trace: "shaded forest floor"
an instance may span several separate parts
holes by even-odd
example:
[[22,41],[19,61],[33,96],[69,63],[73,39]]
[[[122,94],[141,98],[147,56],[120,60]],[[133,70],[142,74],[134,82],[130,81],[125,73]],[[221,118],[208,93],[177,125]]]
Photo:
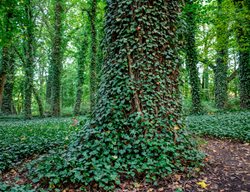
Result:
[[[143,185],[143,180],[141,183],[137,182],[138,183],[131,182],[122,184],[120,190],[116,190],[118,192],[180,192],[186,191],[187,192],[194,192],[198,191],[209,192],[209,191],[216,192],[248,192],[250,189],[250,143],[243,143],[227,140],[222,140],[211,138],[204,138],[201,148],[207,155],[205,167],[200,170],[198,169],[191,175],[175,175],[163,181],[158,182],[158,186]],[[24,184],[30,183],[26,176],[26,173],[24,167],[28,160],[24,164],[12,169],[8,172],[2,175],[2,180],[9,183]],[[66,192],[79,191],[68,188],[63,191]]]

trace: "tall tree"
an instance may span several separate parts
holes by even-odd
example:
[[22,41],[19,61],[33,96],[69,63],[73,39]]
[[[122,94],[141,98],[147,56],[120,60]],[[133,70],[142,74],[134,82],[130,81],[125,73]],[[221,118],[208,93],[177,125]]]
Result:
[[194,114],[200,113],[202,109],[201,105],[200,86],[200,79],[199,79],[197,66],[198,60],[196,46],[195,42],[196,22],[196,10],[195,6],[198,6],[193,3],[193,0],[186,0],[187,3],[186,8],[186,19],[187,25],[186,46],[186,58],[187,66],[189,73],[189,78],[191,87],[192,101],[192,113],[196,113]]
[[225,10],[222,9],[222,6],[223,0],[217,0],[217,15],[216,28],[217,42],[216,49],[217,53],[216,64],[213,68],[214,72],[214,77],[215,101],[216,107],[219,109],[224,109],[226,105],[228,97],[227,93],[228,87],[227,76],[228,64],[228,37],[229,39],[228,32],[228,22],[226,18],[225,19],[226,15]]
[[7,71],[9,64],[10,64],[12,55],[11,56],[12,48],[12,41],[14,34],[14,22],[13,20],[15,16],[14,15],[15,10],[14,9],[16,5],[16,1],[15,0],[11,1],[7,1],[5,0],[1,2],[0,8],[2,12],[1,15],[0,35],[1,35],[0,39],[1,51],[0,75],[0,109],[2,105],[3,94],[6,81],[7,77]]
[[[99,183],[101,187],[119,182],[122,176],[134,177],[149,176],[163,177],[171,173],[173,169],[179,170],[184,165],[190,166],[191,159],[199,159],[192,146],[181,130],[177,131],[181,126],[180,116],[179,71],[180,64],[178,59],[179,41],[177,37],[177,28],[179,8],[177,0],[160,0],[154,1],[132,0],[108,0],[105,30],[105,58],[97,102],[93,119],[83,130],[67,155],[74,156],[76,160],[73,166],[83,165],[80,169],[91,174],[85,178],[87,184],[95,182]],[[108,181],[104,183],[98,179],[100,175]],[[71,168],[78,170],[79,166]]]
[[78,64],[77,76],[76,99],[74,107],[74,111],[72,112],[76,115],[79,115],[82,101],[83,90],[83,86],[85,78],[85,74],[84,76],[85,70],[86,60],[88,45],[88,41],[84,28],[84,32],[82,36],[83,39],[80,46],[79,45],[78,58],[77,62]]
[[13,102],[13,91],[15,76],[15,57],[13,49],[13,47],[11,51],[10,49],[10,57],[7,64],[8,64],[7,69],[7,74],[6,83],[4,87],[3,99],[2,104],[2,112],[5,114],[10,115],[15,113]]
[[51,60],[52,74],[52,95],[51,93],[52,99],[52,104],[51,109],[53,117],[54,116],[60,116],[61,108],[61,81],[62,61],[63,57],[62,50],[63,27],[62,19],[63,19],[64,10],[63,3],[64,5],[64,0],[55,0],[54,11],[54,34],[52,46]]
[[96,20],[97,12],[96,14],[97,6],[97,0],[92,0],[91,3],[91,7],[90,11],[88,11],[91,29],[91,53],[90,72],[90,106],[92,112],[94,108],[96,103],[96,99],[97,81],[97,37],[96,24]]
[[24,44],[25,56],[26,62],[24,62],[25,81],[24,86],[24,114],[26,119],[31,119],[32,117],[32,112],[31,108],[32,102],[32,91],[33,87],[34,69],[34,43],[35,39],[34,34],[34,28],[35,26],[33,13],[34,9],[33,5],[31,0],[26,0],[25,3],[25,33],[26,41],[25,39]]
[[239,70],[240,90],[240,107],[243,109],[250,109],[250,1],[248,0],[234,0],[236,7],[237,20],[236,21],[236,34],[239,50]]

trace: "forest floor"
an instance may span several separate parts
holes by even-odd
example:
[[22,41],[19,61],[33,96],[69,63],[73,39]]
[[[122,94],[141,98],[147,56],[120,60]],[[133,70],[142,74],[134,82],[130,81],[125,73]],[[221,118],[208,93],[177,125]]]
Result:
[[[186,176],[177,174],[163,181],[158,182],[158,186],[143,185],[143,180],[141,183],[137,182],[137,183],[132,182],[121,185],[122,190],[117,190],[117,192],[187,192],[250,192],[250,143],[242,143],[229,140],[221,140],[213,138],[205,138],[201,148],[207,155],[205,167],[201,169],[197,169],[193,175]],[[25,163],[21,167],[17,167],[2,175],[2,179],[10,183],[23,184],[29,182],[25,175],[25,171],[21,171]],[[73,192],[78,190],[67,189],[63,192]],[[20,178],[17,181],[16,178]]]

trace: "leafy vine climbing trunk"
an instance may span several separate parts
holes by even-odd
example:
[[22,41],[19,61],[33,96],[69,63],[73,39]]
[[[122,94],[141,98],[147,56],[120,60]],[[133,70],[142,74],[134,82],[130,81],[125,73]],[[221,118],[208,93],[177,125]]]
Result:
[[10,115],[15,113],[13,101],[13,90],[15,78],[15,56],[13,52],[13,48],[10,48],[10,57],[7,64],[7,74],[6,83],[4,87],[3,99],[2,104],[2,112],[7,115]]
[[202,109],[201,105],[200,86],[200,80],[198,75],[197,62],[198,64],[197,52],[195,42],[196,21],[195,20],[195,10],[194,6],[195,6],[192,0],[188,0],[187,2],[186,9],[186,19],[187,25],[186,46],[186,58],[187,66],[189,73],[189,78],[191,87],[192,103],[192,113],[196,113],[194,114],[200,113]]
[[217,45],[216,49],[217,53],[216,64],[214,67],[214,85],[215,93],[214,91],[215,97],[215,103],[217,108],[219,109],[223,109],[227,106],[226,105],[228,97],[227,93],[228,87],[227,76],[228,66],[227,61],[228,63],[228,24],[226,19],[225,18],[226,14],[222,8],[222,6],[223,0],[217,0],[218,5],[217,6],[217,20],[216,24],[217,36]]
[[83,86],[85,78],[84,74],[85,72],[86,59],[88,46],[88,40],[85,32],[82,36],[83,36],[83,40],[81,43],[78,53],[78,61],[77,80],[76,95],[76,99],[74,107],[74,111],[73,111],[75,115],[79,115],[82,101],[83,90]]
[[142,134],[147,132],[147,130],[153,127],[159,131],[166,128],[170,130],[177,124],[180,116],[179,87],[179,62],[177,54],[178,40],[176,37],[176,26],[178,11],[178,1],[173,0],[149,1],[147,2],[135,0],[125,1],[112,0],[108,5],[108,12],[106,20],[106,29],[105,44],[107,48],[105,52],[105,59],[101,84],[99,91],[99,100],[95,112],[95,119],[97,124],[104,127],[113,121],[114,128],[126,130],[126,129],[139,127],[143,128]]
[[64,12],[63,5],[63,0],[55,0],[54,11],[54,35],[52,44],[51,63],[52,76],[51,93],[51,99],[52,97],[51,104],[51,112],[53,116],[60,116],[61,108],[61,80],[62,62],[63,54],[62,49],[63,27],[62,20]]
[[97,83],[97,40],[96,21],[96,14],[97,4],[97,0],[92,0],[91,3],[91,10],[88,12],[89,16],[90,23],[91,29],[91,53],[90,72],[90,107],[91,111],[93,111],[96,103],[96,99]]
[[25,3],[25,15],[26,23],[27,27],[25,32],[28,39],[24,42],[25,46],[25,55],[26,61],[24,65],[25,78],[24,89],[24,114],[26,119],[31,119],[32,117],[31,104],[32,106],[32,90],[33,86],[34,66],[34,24],[33,9],[32,5],[31,0],[26,0]]
[[3,94],[6,81],[7,77],[7,67],[9,60],[9,48],[7,47],[3,47],[2,50],[2,57],[0,72],[0,109],[2,106]]
[[16,5],[16,2],[8,1],[3,1],[2,3],[2,7],[3,7],[1,16],[3,16],[3,18],[1,18],[1,28],[2,26],[1,33],[2,31],[1,38],[1,43],[2,47],[1,52],[0,74],[0,110],[2,106],[3,96],[4,89],[7,78],[7,74],[8,66],[10,62],[11,58],[11,51],[12,41],[14,33],[13,31],[14,25],[12,21],[15,16],[14,15],[14,9]]
[[[246,0],[235,0],[237,18],[236,33],[239,50],[238,52],[239,56],[239,70],[240,90],[240,107],[243,109],[250,109],[250,1]],[[242,17],[241,13],[245,13],[246,16]]]

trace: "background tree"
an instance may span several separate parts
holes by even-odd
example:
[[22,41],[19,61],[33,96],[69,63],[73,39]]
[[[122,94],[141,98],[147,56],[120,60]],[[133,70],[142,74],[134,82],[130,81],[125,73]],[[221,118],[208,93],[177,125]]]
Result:
[[250,16],[250,2],[246,0],[234,0],[236,8],[237,19],[236,22],[236,36],[238,44],[238,46],[239,52],[238,50],[239,58],[239,68],[240,90],[240,105],[242,109],[250,109]]
[[186,52],[186,56],[187,68],[189,71],[189,79],[191,87],[192,101],[192,112],[196,114],[200,113],[202,109],[201,105],[200,86],[200,81],[197,67],[198,59],[195,42],[196,42],[195,38],[196,26],[196,7],[197,5],[193,3],[193,0],[187,0],[186,3],[186,9],[185,7],[186,15],[187,28],[186,41],[186,46],[185,48]]
[[53,116],[60,116],[61,108],[61,81],[62,61],[63,57],[62,52],[62,47],[63,29],[63,25],[62,21],[64,9],[63,4],[63,0],[55,0],[54,9],[54,33],[51,56],[52,79],[52,84],[51,88],[52,92],[51,96],[52,96],[51,110]]

